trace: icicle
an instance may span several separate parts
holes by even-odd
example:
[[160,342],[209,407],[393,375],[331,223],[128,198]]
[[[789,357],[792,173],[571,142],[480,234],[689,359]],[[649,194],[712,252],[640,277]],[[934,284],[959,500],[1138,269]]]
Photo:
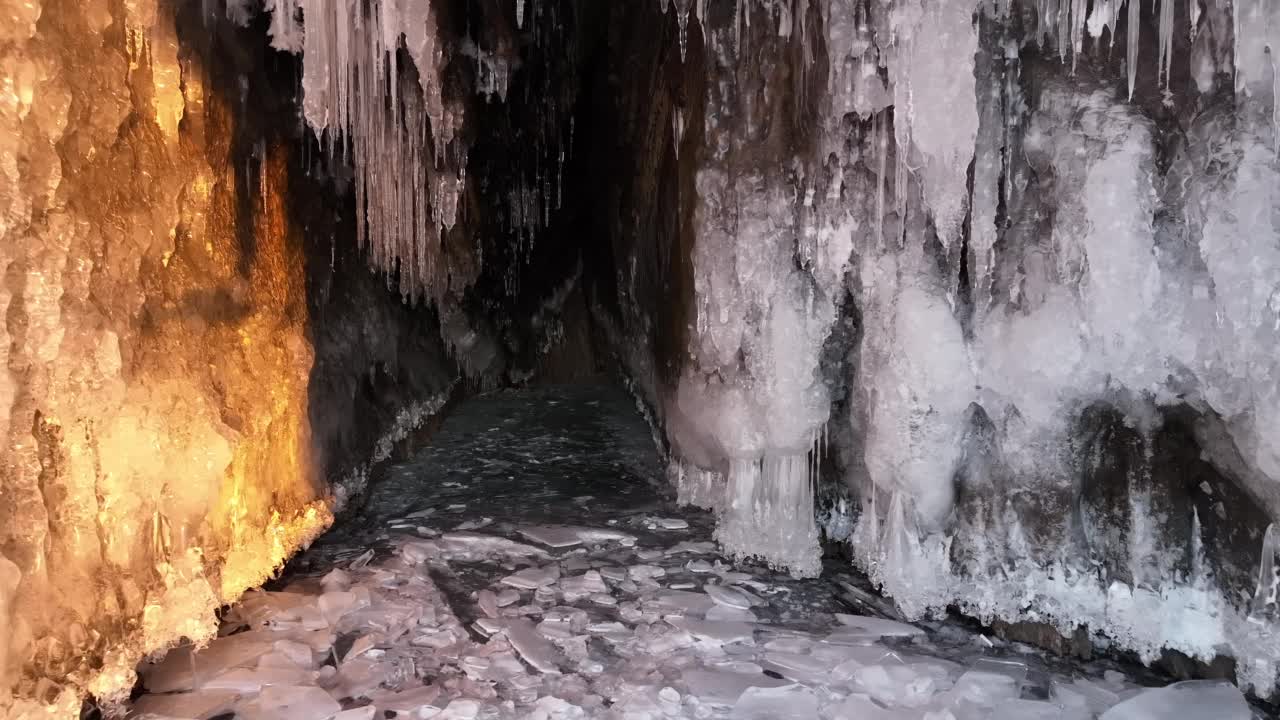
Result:
[[1132,100],[1136,84],[1136,76],[1139,46],[1140,16],[1140,0],[1128,0],[1126,55],[1126,66],[1128,85],[1128,98]]
[[1164,86],[1168,90],[1172,55],[1174,23],[1174,0],[1160,0],[1159,27],[1159,41],[1158,72],[1162,74]]
[[525,17],[526,0],[516,0],[516,9],[517,29],[523,29]]
[[1201,523],[1198,516],[1198,510],[1194,506],[1190,538],[1191,542],[1190,555],[1191,567],[1190,584],[1194,587],[1202,586],[1207,579],[1206,566],[1206,560],[1204,552]]
[[682,108],[677,107],[673,110],[672,117],[674,150],[675,156],[678,160],[685,127],[684,113]]
[[696,0],[695,9],[695,17],[698,23],[700,38],[705,46],[706,40],[705,26],[706,20],[706,0]]
[[873,218],[874,248],[884,249],[883,224],[885,209],[885,196],[887,181],[887,132],[885,126],[884,112],[876,114],[873,120],[873,132],[875,145],[876,171],[877,180],[875,217]]
[[734,23],[734,48],[740,57],[743,55],[742,48],[742,27],[744,10],[742,4],[748,0],[735,0]]
[[1273,622],[1280,618],[1280,527],[1273,523],[1267,529],[1264,535],[1258,579],[1250,609],[1249,620],[1260,624]]
[[687,54],[688,28],[689,16],[692,10],[691,4],[691,0],[675,0],[678,31],[678,39],[681,61],[684,62]]

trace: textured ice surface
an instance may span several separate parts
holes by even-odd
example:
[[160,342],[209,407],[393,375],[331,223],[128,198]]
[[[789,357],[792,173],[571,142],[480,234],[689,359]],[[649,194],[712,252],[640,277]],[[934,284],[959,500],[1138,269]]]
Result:
[[[185,698],[196,708],[228,709],[240,717],[326,718],[341,710],[347,720],[368,720],[390,711],[411,717],[562,718],[848,718],[852,720],[975,720],[982,718],[1085,720],[1122,703],[1154,702],[1123,675],[1083,666],[1052,665],[992,638],[940,623],[908,624],[879,614],[874,605],[849,600],[853,581],[799,580],[757,564],[735,563],[709,542],[715,520],[705,513],[683,511],[659,493],[662,469],[624,397],[579,389],[510,392],[469,400],[443,426],[432,445],[372,488],[368,508],[320,540],[282,580],[286,592],[254,592],[228,615],[222,636],[199,654],[178,650],[142,673],[149,687],[181,688],[208,681],[236,689],[229,695],[204,690],[176,695],[144,695],[134,708],[172,709]],[[610,528],[633,535],[636,545],[567,546],[535,558],[511,551],[526,528],[564,517],[571,498],[583,494],[582,477],[590,477],[595,500],[572,517],[578,528]],[[385,532],[386,519],[404,515],[406,503],[446,508],[430,521],[450,526],[487,513],[495,522],[420,561],[404,548],[422,543],[413,526]],[[648,527],[655,513],[688,521],[687,544],[672,554],[670,531]],[[1243,702],[1234,687],[1205,686],[1227,714]],[[532,570],[538,581],[517,589],[506,584],[513,571]],[[559,468],[523,460],[541,453],[562,458]],[[714,612],[748,613],[724,602],[752,608],[748,617],[712,618]],[[493,458],[510,460],[501,471],[487,471]],[[308,686],[271,683],[306,677]],[[483,504],[488,496],[524,501]]]
[[1238,689],[1229,683],[1208,680],[1179,682],[1162,688],[1145,690],[1101,714],[1100,720],[1154,720],[1166,718],[1178,718],[1182,720],[1251,720],[1253,714]]

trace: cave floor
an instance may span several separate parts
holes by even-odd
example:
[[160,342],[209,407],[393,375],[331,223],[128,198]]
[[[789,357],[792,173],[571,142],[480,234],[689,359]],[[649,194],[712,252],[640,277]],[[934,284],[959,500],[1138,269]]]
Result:
[[1207,682],[1144,690],[1150,679],[1108,663],[1072,664],[948,620],[903,624],[890,605],[833,558],[819,580],[796,580],[762,566],[733,562],[717,553],[712,514],[676,505],[648,427],[627,395],[612,386],[581,385],[495,392],[464,401],[417,456],[393,467],[371,487],[367,502],[294,561],[271,589],[251,592],[226,614],[219,638],[199,653],[183,647],[140,669],[146,691],[132,706],[133,716],[368,720],[372,718],[848,718],[852,720],[999,720],[1168,717],[1230,719],[1251,717],[1233,686]]

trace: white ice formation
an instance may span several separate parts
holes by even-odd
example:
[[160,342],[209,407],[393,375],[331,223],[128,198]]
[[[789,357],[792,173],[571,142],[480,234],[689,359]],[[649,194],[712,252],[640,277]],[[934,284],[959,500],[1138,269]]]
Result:
[[[1205,555],[1205,511],[1191,499],[1173,515],[1143,489],[1172,481],[1152,475],[1152,448],[1169,412],[1189,407],[1197,417],[1194,439],[1204,460],[1239,484],[1265,516],[1280,518],[1280,220],[1276,213],[1280,146],[1280,5],[1262,0],[1192,2],[1189,28],[1176,23],[1173,1],[1156,2],[1148,18],[1137,2],[1072,2],[947,2],[931,0],[788,2],[737,0],[730,15],[687,2],[674,5],[688,43],[702,42],[707,107],[696,175],[693,313],[688,360],[679,384],[662,402],[681,499],[716,508],[720,540],[734,556],[756,556],[803,576],[817,572],[817,531],[812,508],[815,451],[830,421],[851,425],[859,457],[850,480],[863,499],[852,541],[860,564],[910,613],[920,615],[956,602],[980,617],[1049,622],[1067,633],[1082,625],[1154,660],[1167,647],[1207,661],[1223,650],[1240,659],[1240,679],[1265,693],[1274,685],[1280,652],[1274,606],[1274,530],[1268,536],[1258,588],[1230,592]],[[1115,409],[1145,449],[1146,458],[1127,470],[1119,547],[1083,528],[1085,553],[1074,555],[1071,499],[1083,468],[1082,416],[1095,404]],[[833,369],[823,357],[847,293],[859,311],[859,341]],[[833,387],[851,389],[846,418],[831,418]],[[1101,570],[1089,563],[1106,552],[1125,555],[1123,567]],[[817,117],[796,120],[783,97],[815,106]],[[1235,548],[1247,555],[1262,549],[1263,535],[1254,531]],[[1169,140],[1169,113],[1182,117],[1184,139]],[[1233,509],[1212,498],[1203,503],[1226,523]],[[1189,527],[1189,541],[1166,537],[1170,522]],[[826,87],[813,80],[824,56]]]

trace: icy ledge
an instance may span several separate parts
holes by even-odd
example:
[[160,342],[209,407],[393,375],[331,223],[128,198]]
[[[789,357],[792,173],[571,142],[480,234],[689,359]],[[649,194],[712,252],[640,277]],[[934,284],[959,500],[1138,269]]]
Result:
[[402,441],[422,426],[445,407],[457,385],[456,380],[443,391],[422,401],[413,403],[401,409],[392,427],[378,440],[370,457],[369,461],[352,470],[349,474],[335,485],[332,509],[336,515],[346,508],[352,499],[361,496],[367,488],[369,475],[373,467],[389,459],[396,444]]
[[[856,562],[910,619],[943,613],[949,605],[988,624],[995,620],[1047,623],[1067,637],[1080,628],[1087,628],[1095,642],[1110,642],[1136,653],[1145,664],[1159,660],[1164,649],[1174,650],[1207,663],[1222,654],[1235,658],[1238,685],[1266,699],[1274,695],[1280,663],[1280,614],[1276,605],[1280,586],[1280,528],[1272,524],[1265,536],[1258,586],[1252,599],[1241,606],[1216,587],[1198,542],[1190,578],[1163,578],[1158,583],[1135,586],[1058,562],[1043,566],[1023,557],[1020,562],[992,561],[987,573],[959,575],[952,564],[951,538],[940,534],[920,535],[906,502],[895,493],[883,518],[872,505],[861,514],[850,540]],[[1010,535],[1021,534],[1016,525]]]

